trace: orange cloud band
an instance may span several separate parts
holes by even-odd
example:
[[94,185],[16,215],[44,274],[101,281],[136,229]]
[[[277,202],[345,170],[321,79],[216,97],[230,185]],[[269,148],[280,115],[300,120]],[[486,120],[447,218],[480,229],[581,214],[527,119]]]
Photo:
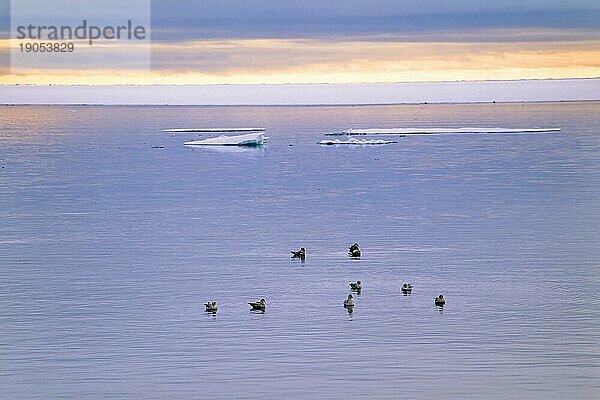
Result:
[[[111,70],[102,66],[81,71],[75,68],[66,70],[21,70],[16,74],[0,74],[0,82],[5,84],[198,84],[273,83],[335,83],[482,80],[588,78],[600,76],[600,40],[553,41],[545,42],[450,42],[338,41],[261,39],[257,40],[215,40],[152,44],[154,62],[152,71]],[[0,40],[0,52],[7,52],[11,45],[10,40]]]

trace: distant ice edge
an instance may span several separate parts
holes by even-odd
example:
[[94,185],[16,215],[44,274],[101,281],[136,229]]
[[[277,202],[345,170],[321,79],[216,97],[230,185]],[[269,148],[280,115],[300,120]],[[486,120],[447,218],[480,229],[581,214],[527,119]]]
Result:
[[176,129],[163,129],[162,132],[175,133],[187,133],[191,132],[200,133],[228,133],[245,132],[249,133],[251,132],[258,133],[267,131],[265,128],[178,128]]
[[338,132],[325,133],[325,135],[332,136],[355,135],[374,135],[378,134],[401,135],[421,135],[444,134],[484,134],[489,133],[494,134],[517,133],[536,133],[559,132],[561,128],[503,128],[499,127],[493,128],[483,128],[463,127],[461,128],[380,128],[358,129],[349,129]]

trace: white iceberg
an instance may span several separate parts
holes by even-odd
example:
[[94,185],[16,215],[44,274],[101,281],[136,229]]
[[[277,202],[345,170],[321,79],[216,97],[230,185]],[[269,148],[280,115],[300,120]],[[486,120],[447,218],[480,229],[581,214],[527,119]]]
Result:
[[351,138],[345,141],[337,139],[333,140],[323,140],[318,143],[324,145],[382,145],[396,143],[398,142],[388,140],[376,139],[371,140]]
[[258,146],[263,144],[268,139],[263,132],[256,132],[243,135],[229,136],[224,135],[212,138],[208,138],[203,140],[185,142],[184,145],[193,146]]
[[349,129],[339,132],[325,133],[325,135],[341,136],[342,135],[373,135],[378,134],[401,135],[415,135],[438,134],[499,134],[522,133],[537,133],[556,132],[562,130],[559,128],[504,128],[500,127],[490,128],[481,127],[477,128],[471,127],[465,127],[461,128],[381,128],[359,129]]

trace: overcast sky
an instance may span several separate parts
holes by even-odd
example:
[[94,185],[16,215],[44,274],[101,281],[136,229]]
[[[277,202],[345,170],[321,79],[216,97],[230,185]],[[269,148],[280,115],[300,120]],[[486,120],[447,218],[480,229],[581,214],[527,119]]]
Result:
[[[152,4],[152,71],[111,70],[109,61],[88,66],[49,66],[43,69],[0,75],[0,83],[66,83],[93,84],[126,83],[147,84],[156,83],[185,84],[236,83],[309,83],[393,82],[569,78],[600,77],[600,0],[560,1],[556,0],[508,1],[441,0],[429,1],[381,0],[181,0],[176,1],[154,0]],[[6,53],[10,47],[8,0],[0,0],[0,52]],[[98,7],[105,2],[97,0],[91,3]]]
[[469,33],[480,30],[483,40],[495,40],[494,35],[485,35],[485,31],[500,29],[521,30],[537,29],[558,30],[580,30],[597,37],[599,28],[600,2],[587,0],[572,1],[544,0],[523,1],[509,0],[494,1],[458,0],[411,1],[405,0],[305,0],[301,1],[269,0],[235,0],[213,1],[181,0],[176,2],[153,1],[153,27],[157,35],[157,39],[182,40],[214,38],[291,38],[342,39],[383,35],[398,36],[437,33]]

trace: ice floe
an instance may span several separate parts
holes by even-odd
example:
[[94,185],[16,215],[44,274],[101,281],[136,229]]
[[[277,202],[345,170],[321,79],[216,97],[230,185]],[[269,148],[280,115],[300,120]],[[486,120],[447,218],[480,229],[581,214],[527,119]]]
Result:
[[378,139],[369,140],[363,139],[350,138],[349,140],[343,141],[338,139],[332,140],[323,140],[318,143],[324,145],[382,145],[396,143],[398,142],[388,140]]
[[263,144],[268,139],[263,132],[256,132],[243,135],[229,136],[223,135],[216,137],[202,140],[185,142],[184,145],[191,146],[258,146]]
[[325,135],[335,136],[350,135],[372,135],[379,134],[402,135],[415,135],[438,134],[499,134],[522,133],[535,133],[558,132],[561,128],[507,128],[497,127],[493,128],[479,127],[464,127],[462,128],[381,128],[359,129],[349,129],[338,132],[325,133]]
[[263,128],[182,128],[180,129],[164,129],[163,132],[178,133],[190,132],[201,133],[231,133],[254,132],[263,132],[266,130]]

